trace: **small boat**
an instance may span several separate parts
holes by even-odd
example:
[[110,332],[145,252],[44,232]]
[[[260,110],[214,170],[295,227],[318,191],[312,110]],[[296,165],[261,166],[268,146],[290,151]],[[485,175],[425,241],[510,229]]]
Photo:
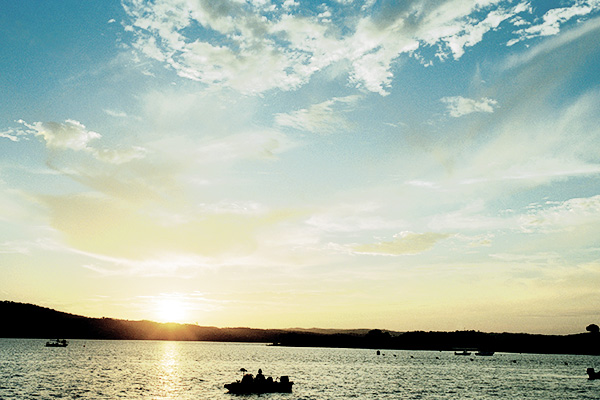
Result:
[[463,356],[467,356],[471,355],[471,352],[466,351],[468,350],[464,350],[459,352],[457,351],[455,351],[454,354],[456,355]]
[[273,379],[272,377],[265,378],[260,370],[255,379],[252,374],[245,374],[241,380],[223,385],[229,392],[227,393],[238,394],[252,394],[275,393],[291,393],[293,382],[289,381],[289,376],[281,376],[278,381]]
[[493,351],[479,351],[474,355],[481,356],[493,356],[495,352]]
[[45,347],[67,347],[68,345],[68,341],[64,339],[57,339],[55,340],[46,342]]
[[600,371],[597,372],[593,369],[595,368],[588,368],[586,372],[587,372],[590,381],[591,380],[600,379]]

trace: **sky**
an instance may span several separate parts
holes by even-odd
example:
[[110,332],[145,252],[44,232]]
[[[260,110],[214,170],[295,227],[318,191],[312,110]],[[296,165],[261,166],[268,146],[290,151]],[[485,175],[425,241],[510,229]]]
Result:
[[0,299],[31,303],[85,316],[180,322],[223,327],[286,328],[301,327],[444,331],[469,330],[563,334],[583,332],[588,324],[600,321],[600,0],[384,0],[198,0],[0,1]]

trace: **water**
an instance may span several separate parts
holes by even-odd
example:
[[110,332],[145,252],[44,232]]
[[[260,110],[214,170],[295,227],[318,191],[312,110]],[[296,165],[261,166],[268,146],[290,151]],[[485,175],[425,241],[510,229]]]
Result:
[[[600,357],[562,355],[498,354],[491,357],[457,356],[449,352],[403,351],[384,350],[378,357],[375,350],[272,347],[258,344],[181,342],[72,340],[67,348],[45,348],[43,340],[19,339],[0,339],[0,400],[27,399],[213,399],[265,398],[277,400],[368,399],[600,399],[600,380],[588,381],[585,372],[587,367],[600,365]],[[260,367],[267,376],[289,375],[294,384],[293,393],[239,396],[228,394],[222,385],[241,377],[242,366],[254,374]]]

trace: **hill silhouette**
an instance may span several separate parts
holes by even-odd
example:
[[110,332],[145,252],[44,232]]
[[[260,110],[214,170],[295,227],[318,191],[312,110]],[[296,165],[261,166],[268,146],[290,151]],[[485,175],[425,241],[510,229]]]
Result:
[[30,304],[2,301],[0,305],[0,314],[3,326],[0,330],[0,337],[31,338],[63,338],[96,339],[149,340],[219,341],[256,342],[270,343],[277,340],[284,331],[246,328],[222,328],[172,323],[161,323],[150,321],[134,321],[109,318],[91,318],[62,312],[51,309]]
[[600,355],[600,334],[593,323],[587,327],[588,332],[570,335],[538,335],[522,333],[487,333],[476,331],[432,332],[417,331],[409,332],[398,332],[373,329],[336,330],[332,329],[260,329],[239,327],[233,328],[210,327],[185,324],[122,320],[110,318],[91,318],[58,311],[30,304],[2,301],[0,305],[1,326],[0,337],[9,338],[46,338],[133,340],[165,340],[269,343],[282,346],[334,347],[411,350],[435,350],[439,351],[460,349],[487,350],[498,352],[573,354],[585,354]]

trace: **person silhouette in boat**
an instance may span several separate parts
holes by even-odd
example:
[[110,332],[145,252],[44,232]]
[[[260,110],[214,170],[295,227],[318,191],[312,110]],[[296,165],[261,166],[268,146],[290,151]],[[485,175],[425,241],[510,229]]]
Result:
[[252,374],[244,374],[242,379],[241,383],[246,385],[250,385],[253,383],[254,379]]
[[255,382],[258,383],[264,383],[265,381],[265,377],[262,372],[262,369],[259,369],[257,374],[255,378]]

